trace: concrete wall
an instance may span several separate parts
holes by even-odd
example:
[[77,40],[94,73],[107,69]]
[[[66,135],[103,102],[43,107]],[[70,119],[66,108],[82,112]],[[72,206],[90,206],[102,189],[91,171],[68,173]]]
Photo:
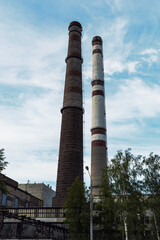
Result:
[[53,190],[48,186],[43,183],[36,183],[34,184],[29,183],[25,184],[20,184],[18,185],[20,189],[21,189],[28,192],[32,195],[42,200],[43,200],[43,207],[51,207],[52,205],[52,199],[55,195],[55,191]]
[[[18,188],[18,183],[12,179],[11,179],[4,175],[0,173],[0,178],[3,179],[6,185],[8,192],[6,195],[6,196],[0,192],[0,205],[11,208],[18,207],[42,207],[43,205],[43,201],[35,196],[34,196],[22,189]],[[6,200],[4,204],[3,205],[2,200],[5,196]]]
[[61,240],[66,239],[65,236],[64,227],[66,226],[62,223],[63,224],[55,224],[55,226],[62,227],[60,228],[64,230],[63,231],[59,229],[55,228],[53,229],[48,226],[42,226],[40,222],[37,224],[30,224],[22,223],[21,221],[13,219],[5,219],[3,226],[0,232],[0,238],[1,240],[4,239],[50,239]]

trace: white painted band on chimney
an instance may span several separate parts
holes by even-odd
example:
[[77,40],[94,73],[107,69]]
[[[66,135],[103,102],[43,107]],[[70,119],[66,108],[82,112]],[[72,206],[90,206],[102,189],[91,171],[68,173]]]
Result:
[[93,54],[93,66],[92,70],[93,68],[92,75],[92,79],[97,80],[103,80],[104,78],[103,66],[102,55],[98,53],[94,53],[96,54]]
[[104,97],[100,95],[96,95],[92,97],[92,128],[104,128],[105,130],[106,126],[105,109]]
[[95,85],[92,87],[92,91],[99,90],[104,91],[104,86],[100,85]]
[[98,49],[102,50],[102,46],[100,45],[94,45],[93,48],[93,50]]
[[106,141],[106,135],[102,134],[93,134],[91,137],[91,141],[100,140]]

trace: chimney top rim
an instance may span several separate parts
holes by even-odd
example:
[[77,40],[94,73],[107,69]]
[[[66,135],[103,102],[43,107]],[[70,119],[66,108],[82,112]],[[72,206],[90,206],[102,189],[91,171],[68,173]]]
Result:
[[93,36],[92,42],[92,46],[94,42],[100,42],[101,45],[102,43],[102,38],[99,36],[95,36],[94,38]]
[[70,29],[70,27],[75,26],[81,27],[80,28],[82,32],[82,25],[77,21],[72,21],[69,25],[68,29]]

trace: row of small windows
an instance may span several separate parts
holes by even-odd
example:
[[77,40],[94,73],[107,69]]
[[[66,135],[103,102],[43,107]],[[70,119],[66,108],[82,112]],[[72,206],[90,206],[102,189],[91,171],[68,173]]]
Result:
[[[18,213],[19,216],[24,214],[28,217],[38,217],[42,218],[53,217],[64,217],[64,213],[63,209],[41,209],[37,208],[35,209],[11,209],[10,212],[14,213]],[[7,200],[7,195],[5,194],[2,195],[2,200],[1,202],[2,206],[6,206]],[[20,199],[16,198],[14,200],[14,208],[17,208],[18,206],[19,200]],[[149,224],[150,222],[150,218],[149,216],[145,216],[144,220],[146,224]],[[29,204],[30,203],[26,202],[26,206],[24,207],[28,208]]]
[[[17,208],[19,204],[19,200],[20,199],[16,198],[15,199],[11,197],[6,195],[7,194],[2,194],[2,198],[1,203],[2,206],[8,206],[9,204],[9,206],[11,205],[7,202],[14,202],[14,207]],[[27,201],[25,204],[26,209],[27,207],[28,209],[29,204]],[[12,205],[13,207],[13,204]]]
[[54,208],[47,209],[43,208],[45,209],[34,208],[36,209],[9,209],[9,213],[10,212],[14,214],[18,214],[18,216],[22,216],[25,215],[26,217],[37,218],[62,218],[64,217],[64,213],[63,209],[52,209]]

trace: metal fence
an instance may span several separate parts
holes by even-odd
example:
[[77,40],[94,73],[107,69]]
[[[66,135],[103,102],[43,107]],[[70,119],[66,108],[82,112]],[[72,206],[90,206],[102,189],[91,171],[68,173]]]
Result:
[[[64,240],[68,239],[68,231],[64,223],[63,224],[63,219],[59,219],[59,221],[50,221],[48,218],[59,218],[64,216],[64,214],[63,209],[43,208],[26,208],[28,209],[20,208],[1,208],[0,211],[0,239],[35,239],[45,239]],[[43,218],[47,218],[47,222],[45,219]],[[7,221],[3,221],[6,220],[7,218]]]
[[64,218],[65,214],[64,213],[64,209],[58,208],[42,208],[36,207],[38,208],[5,208],[6,212],[7,210],[8,212],[18,216],[24,216],[32,218]]

